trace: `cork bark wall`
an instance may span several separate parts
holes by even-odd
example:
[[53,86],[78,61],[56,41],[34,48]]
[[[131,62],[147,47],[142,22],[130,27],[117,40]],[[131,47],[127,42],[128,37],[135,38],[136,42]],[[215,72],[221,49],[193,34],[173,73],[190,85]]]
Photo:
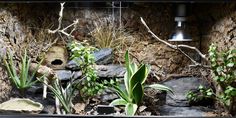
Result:
[[[174,14],[172,10],[173,4],[155,3],[136,3],[122,9],[122,22],[127,30],[134,36],[134,43],[130,47],[131,52],[140,60],[152,64],[154,70],[161,70],[161,74],[182,73],[187,69],[190,62],[185,56],[178,52],[157,41],[150,36],[140,21],[140,17],[143,17],[146,22],[150,27],[151,30],[162,39],[167,40],[174,27]],[[191,42],[181,42],[181,43],[197,47],[205,53],[207,53],[208,47],[211,43],[215,43],[219,46],[220,50],[236,47],[236,4],[230,3],[228,4],[188,4],[190,7],[191,13],[188,18],[189,30],[192,36],[195,41]],[[0,26],[1,34],[0,40],[6,43],[9,41],[14,44],[8,44],[11,46],[15,45],[14,42],[19,45],[23,42],[25,36],[29,35],[34,38],[34,32],[44,28],[45,22],[54,29],[57,25],[58,13],[60,9],[60,5],[55,3],[53,4],[5,4],[1,3],[2,9],[0,12],[1,18],[1,28]],[[79,18],[80,23],[78,30],[78,40],[83,40],[83,37],[89,37],[88,34],[91,30],[93,21],[98,20],[98,18],[106,17],[110,16],[112,12],[112,8],[74,8],[66,6],[64,10],[64,27],[73,22],[74,19]],[[186,50],[194,59],[200,61],[200,59],[196,53]],[[116,18],[119,18],[119,10],[115,10],[115,14]],[[1,91],[6,90],[3,87]],[[8,20],[10,19],[16,19],[14,20]],[[170,42],[174,44],[176,42]],[[6,78],[2,79],[5,81]]]

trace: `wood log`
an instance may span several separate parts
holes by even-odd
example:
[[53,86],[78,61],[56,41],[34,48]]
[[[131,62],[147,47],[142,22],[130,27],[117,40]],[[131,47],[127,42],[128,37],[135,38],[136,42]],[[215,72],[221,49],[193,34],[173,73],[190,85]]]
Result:
[[[40,77],[41,76],[45,75],[46,78],[50,81],[51,81],[55,79],[56,79],[56,75],[53,69],[52,69],[48,67],[43,65],[39,65],[38,70],[36,72],[36,76]],[[36,63],[31,63],[30,66],[30,71],[32,72],[37,69],[38,64]]]

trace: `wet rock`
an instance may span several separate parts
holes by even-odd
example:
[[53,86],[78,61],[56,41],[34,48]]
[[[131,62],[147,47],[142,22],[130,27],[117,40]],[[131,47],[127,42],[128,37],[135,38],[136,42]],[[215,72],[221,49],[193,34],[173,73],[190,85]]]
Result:
[[69,80],[71,78],[72,74],[73,73],[69,70],[55,70],[56,74],[56,77],[57,75],[58,79],[63,80]]
[[123,66],[119,65],[99,65],[95,66],[95,68],[97,71],[98,76],[102,78],[111,78],[115,77],[120,78],[124,77],[125,72],[125,68]]
[[211,112],[215,111],[206,107],[179,107],[164,105],[165,106],[161,106],[159,110],[160,111],[160,115],[165,116],[185,116],[183,117],[187,116],[198,117],[208,116],[207,113],[211,111]]
[[[112,63],[112,52],[113,50],[109,48],[103,48],[105,49],[101,49],[98,51],[94,52],[94,54],[93,54],[95,58],[95,63],[99,65],[104,65]],[[72,60],[68,62],[66,66],[66,68],[73,70],[79,70],[79,68],[75,61],[73,60]]]
[[169,93],[167,94],[166,103],[167,105],[176,106],[189,106],[189,102],[186,97],[186,95],[190,90],[193,91],[197,91],[200,84],[201,85],[208,87],[210,86],[207,82],[202,79],[195,77],[182,77],[180,78],[176,78],[163,83],[165,85],[173,89],[174,93],[174,95],[172,95]]

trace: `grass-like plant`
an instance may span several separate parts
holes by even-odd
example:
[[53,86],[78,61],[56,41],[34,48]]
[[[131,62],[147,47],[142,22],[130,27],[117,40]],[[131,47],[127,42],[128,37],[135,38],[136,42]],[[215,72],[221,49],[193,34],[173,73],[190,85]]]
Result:
[[122,27],[120,27],[116,25],[111,17],[107,17],[103,18],[99,18],[97,21],[94,21],[95,28],[90,32],[91,36],[95,39],[95,43],[98,48],[111,48],[115,49],[120,48],[125,45],[125,41],[130,40],[132,38],[134,38]]
[[19,89],[20,92],[23,97],[24,95],[24,93],[27,88],[29,88],[37,82],[37,80],[34,80],[34,78],[39,66],[42,61],[38,64],[37,68],[31,73],[29,67],[30,69],[31,58],[27,56],[27,53],[25,49],[24,55],[25,56],[21,57],[21,60],[19,72],[16,65],[15,63],[14,65],[13,56],[11,53],[7,52],[7,60],[5,57],[3,60],[7,70],[9,78],[12,84],[14,84],[17,89]]
[[145,82],[150,71],[150,67],[148,65],[144,64],[142,64],[138,67],[135,63],[131,63],[129,57],[129,53],[130,52],[126,51],[125,56],[126,68],[126,72],[124,76],[124,78],[125,90],[121,88],[118,86],[113,86],[120,98],[118,99],[116,99],[109,104],[112,105],[124,105],[125,107],[125,111],[127,115],[133,115],[135,114],[139,104],[142,102],[142,99],[144,95],[144,88],[146,87],[150,87],[159,90],[167,91],[172,93],[172,90],[164,85],[158,84],[146,85],[145,87]]

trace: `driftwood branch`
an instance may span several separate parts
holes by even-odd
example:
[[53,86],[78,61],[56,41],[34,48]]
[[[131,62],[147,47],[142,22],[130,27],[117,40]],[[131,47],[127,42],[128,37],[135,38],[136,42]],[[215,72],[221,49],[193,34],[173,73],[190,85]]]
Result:
[[[59,33],[63,34],[70,38],[74,38],[75,37],[71,34],[76,30],[77,25],[79,22],[79,20],[77,19],[73,21],[73,23],[64,28],[62,28],[62,24],[63,14],[64,6],[65,2],[63,3],[61,3],[61,8],[59,14],[58,22],[58,26],[57,29],[53,30],[48,29],[48,33],[53,33],[51,34]],[[68,33],[69,32],[65,32],[70,28],[72,27],[74,28]]]
[[187,45],[179,44],[181,45],[174,45],[170,43],[166,42],[168,41],[163,40],[156,35],[154,35],[156,34],[152,32],[146,23],[141,16],[141,21],[142,23],[146,28],[151,35],[157,40],[170,47],[171,48],[179,51],[194,63],[194,65],[189,65],[192,67],[197,66],[208,67],[206,68],[210,67],[207,65],[203,65],[200,63],[199,63],[193,59],[186,53],[182,50],[182,48],[186,48],[196,51],[201,57],[203,59],[207,61],[208,61],[208,60],[205,54],[203,54],[200,50],[195,47],[194,47]]

